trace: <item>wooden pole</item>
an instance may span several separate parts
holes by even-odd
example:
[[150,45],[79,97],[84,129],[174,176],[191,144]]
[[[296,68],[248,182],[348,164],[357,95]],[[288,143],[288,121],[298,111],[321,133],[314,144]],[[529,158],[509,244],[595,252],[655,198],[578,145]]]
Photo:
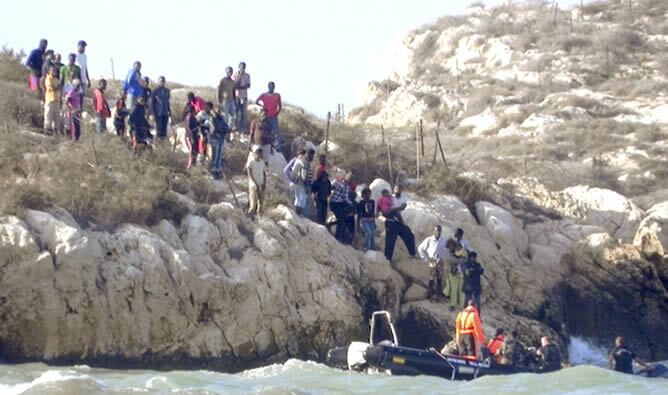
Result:
[[444,153],[438,132],[435,133],[436,141],[437,145],[440,152],[441,157],[446,170],[449,171],[449,168]]
[[381,125],[381,129],[382,141],[383,146],[385,143],[385,136],[384,127],[385,126]]
[[424,120],[420,119],[419,124],[419,131],[420,149],[420,153],[422,158],[424,158],[425,154],[424,145],[423,126],[423,121]]
[[416,175],[417,179],[420,179],[421,173],[420,166],[421,168],[420,153],[420,148],[419,129],[419,125],[416,125],[415,137],[416,147]]
[[325,153],[329,152],[328,151],[329,136],[330,124],[331,116],[331,112],[328,112],[327,115],[327,120],[325,134]]
[[90,141],[91,141],[92,152],[95,165],[97,168],[99,165],[98,160],[94,143],[95,136],[92,137]]
[[[432,161],[432,168],[435,166],[437,157],[437,150],[438,148],[436,143],[434,141],[434,147]],[[438,134],[438,130],[440,129],[440,120],[439,122],[438,120],[436,129],[434,131],[435,136],[439,135]]]
[[457,90],[459,91],[461,90],[460,81],[460,74],[458,64],[458,59],[455,55],[456,78],[457,80]]
[[365,180],[369,180],[368,171],[368,169],[369,155],[367,150],[364,150],[365,165],[364,170]]
[[389,145],[386,145],[387,151],[388,167],[391,185],[394,186],[394,181],[392,164],[391,145],[387,144]]
[[113,58],[110,58],[111,68],[112,76],[112,80],[113,80],[117,79],[115,77],[115,73],[114,62]]
[[226,176],[224,176],[225,181],[233,196],[237,208],[241,208],[237,197],[233,187],[228,177]]

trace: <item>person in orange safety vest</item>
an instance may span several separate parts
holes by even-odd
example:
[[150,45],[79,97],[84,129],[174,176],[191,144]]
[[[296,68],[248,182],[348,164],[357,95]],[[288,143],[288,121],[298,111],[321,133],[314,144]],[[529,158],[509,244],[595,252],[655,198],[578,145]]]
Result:
[[[488,347],[489,351],[492,356],[495,356],[497,352],[503,345],[505,337],[505,330],[502,328],[497,328],[494,336],[490,341],[487,347]],[[500,360],[500,357],[496,359]]]
[[485,343],[485,338],[479,313],[473,300],[469,300],[466,308],[457,315],[456,322],[456,341],[460,355],[476,357],[478,359],[482,358],[481,348]]

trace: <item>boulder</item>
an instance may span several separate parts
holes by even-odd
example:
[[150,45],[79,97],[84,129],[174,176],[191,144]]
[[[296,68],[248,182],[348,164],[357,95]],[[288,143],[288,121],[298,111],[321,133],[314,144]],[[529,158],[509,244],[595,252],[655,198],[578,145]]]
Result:
[[527,257],[529,249],[528,237],[524,231],[522,222],[514,217],[509,212],[502,208],[491,203],[482,201],[475,204],[477,216],[482,226],[486,227],[498,245],[503,245],[512,246],[520,256]]
[[414,301],[423,300],[427,298],[428,293],[426,288],[414,282],[406,291],[403,296],[403,302],[412,302]]
[[634,244],[644,250],[650,248],[652,254],[663,255],[668,251],[668,201],[653,205],[645,214],[645,216],[640,223],[634,237]]
[[377,202],[382,196],[381,191],[386,190],[392,192],[392,186],[388,182],[382,179],[378,178],[372,181],[369,187],[372,192],[371,198]]

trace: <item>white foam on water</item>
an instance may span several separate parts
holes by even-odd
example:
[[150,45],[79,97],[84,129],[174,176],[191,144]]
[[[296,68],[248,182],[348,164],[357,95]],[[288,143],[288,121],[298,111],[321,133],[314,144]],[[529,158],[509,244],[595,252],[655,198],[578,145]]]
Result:
[[607,353],[605,349],[595,345],[590,341],[586,339],[578,337],[571,337],[569,340],[568,350],[569,358],[569,362],[574,365],[581,365],[585,364],[599,366],[606,366],[607,362]]

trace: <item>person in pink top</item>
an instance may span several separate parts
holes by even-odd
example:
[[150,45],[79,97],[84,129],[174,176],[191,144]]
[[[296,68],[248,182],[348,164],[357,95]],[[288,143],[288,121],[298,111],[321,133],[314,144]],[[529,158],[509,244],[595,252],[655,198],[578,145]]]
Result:
[[271,126],[271,128],[275,143],[277,148],[280,148],[283,144],[283,138],[280,132],[278,117],[282,109],[282,102],[281,95],[275,92],[275,82],[268,82],[268,91],[262,94],[257,98],[256,103],[262,105],[267,115],[267,120]]
[[[205,110],[206,105],[206,101],[201,97],[199,96],[195,96],[194,92],[189,92],[187,95],[187,101],[186,106],[191,105],[195,109],[196,113],[199,113]],[[186,114],[184,110],[184,118]]]
[[69,128],[71,136],[74,141],[78,141],[81,134],[81,124],[82,98],[83,97],[80,88],[82,81],[76,78],[72,81],[73,85],[73,89],[67,93],[66,98],[67,113],[69,120]]

